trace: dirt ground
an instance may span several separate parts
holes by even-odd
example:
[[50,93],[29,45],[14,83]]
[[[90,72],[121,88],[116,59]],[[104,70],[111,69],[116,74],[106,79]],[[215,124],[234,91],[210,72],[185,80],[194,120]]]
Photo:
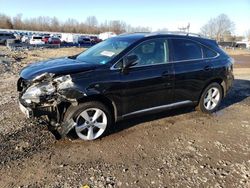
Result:
[[228,96],[224,99],[219,111],[211,115],[205,115],[196,111],[192,108],[177,109],[158,114],[126,120],[117,124],[110,135],[96,141],[86,142],[79,140],[72,140],[68,138],[61,140],[56,140],[52,134],[47,130],[46,123],[41,120],[27,120],[18,108],[17,101],[16,83],[20,69],[30,62],[55,57],[76,54],[83,50],[79,48],[49,49],[20,52],[10,52],[4,47],[0,47],[0,153],[0,187],[81,187],[85,185],[92,187],[199,187],[250,187],[250,52],[229,52],[235,60],[235,81],[234,86]]

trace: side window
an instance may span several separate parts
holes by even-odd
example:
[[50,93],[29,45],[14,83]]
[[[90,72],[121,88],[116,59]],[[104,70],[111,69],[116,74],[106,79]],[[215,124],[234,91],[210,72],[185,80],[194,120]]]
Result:
[[137,55],[139,60],[136,66],[135,67],[147,65],[159,64],[168,62],[169,53],[168,52],[168,45],[167,40],[163,39],[154,39],[142,43],[129,53],[128,55],[132,55],[133,54]]
[[201,59],[202,57],[202,52],[201,48],[199,44],[194,42],[190,40],[180,39],[172,39],[173,49],[174,62],[175,61],[181,61],[186,60]]
[[215,51],[214,51],[204,46],[203,46],[202,50],[203,48],[203,57],[206,58],[212,58],[218,55],[217,54]]

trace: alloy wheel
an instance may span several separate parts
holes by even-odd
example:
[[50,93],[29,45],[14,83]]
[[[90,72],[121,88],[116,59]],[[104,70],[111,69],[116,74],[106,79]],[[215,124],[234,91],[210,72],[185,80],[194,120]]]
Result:
[[76,119],[76,124],[75,129],[76,133],[79,137],[80,138],[84,140],[92,140],[96,139],[102,135],[106,129],[107,127],[107,123],[108,123],[106,114],[100,109],[96,108],[88,108],[80,113]]
[[206,109],[207,110],[212,110],[217,107],[218,104],[220,99],[220,92],[218,88],[214,87],[213,87],[209,89],[206,94],[204,100],[204,106]]

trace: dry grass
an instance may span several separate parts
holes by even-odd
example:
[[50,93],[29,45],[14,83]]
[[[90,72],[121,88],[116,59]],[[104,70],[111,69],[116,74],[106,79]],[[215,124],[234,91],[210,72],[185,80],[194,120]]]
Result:
[[234,56],[239,55],[249,55],[250,57],[250,50],[246,49],[225,49],[225,51],[226,51],[228,55]]
[[235,68],[234,71],[234,75],[237,76],[248,75],[249,77],[250,73],[250,68]]
[[[69,48],[65,48],[51,49],[46,49],[34,50],[27,53],[27,57],[26,61],[28,61],[33,62],[45,60],[51,58],[65,57],[68,56],[75,55],[84,51],[84,48],[80,48],[73,47]],[[26,62],[28,63],[30,62]]]

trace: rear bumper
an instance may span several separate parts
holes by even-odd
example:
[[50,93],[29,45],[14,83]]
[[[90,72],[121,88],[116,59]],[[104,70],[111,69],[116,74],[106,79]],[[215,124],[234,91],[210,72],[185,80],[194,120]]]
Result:
[[234,80],[234,76],[235,75],[231,74],[227,76],[227,79],[225,87],[225,91],[223,92],[225,92],[224,96],[226,96],[231,89],[233,85]]

